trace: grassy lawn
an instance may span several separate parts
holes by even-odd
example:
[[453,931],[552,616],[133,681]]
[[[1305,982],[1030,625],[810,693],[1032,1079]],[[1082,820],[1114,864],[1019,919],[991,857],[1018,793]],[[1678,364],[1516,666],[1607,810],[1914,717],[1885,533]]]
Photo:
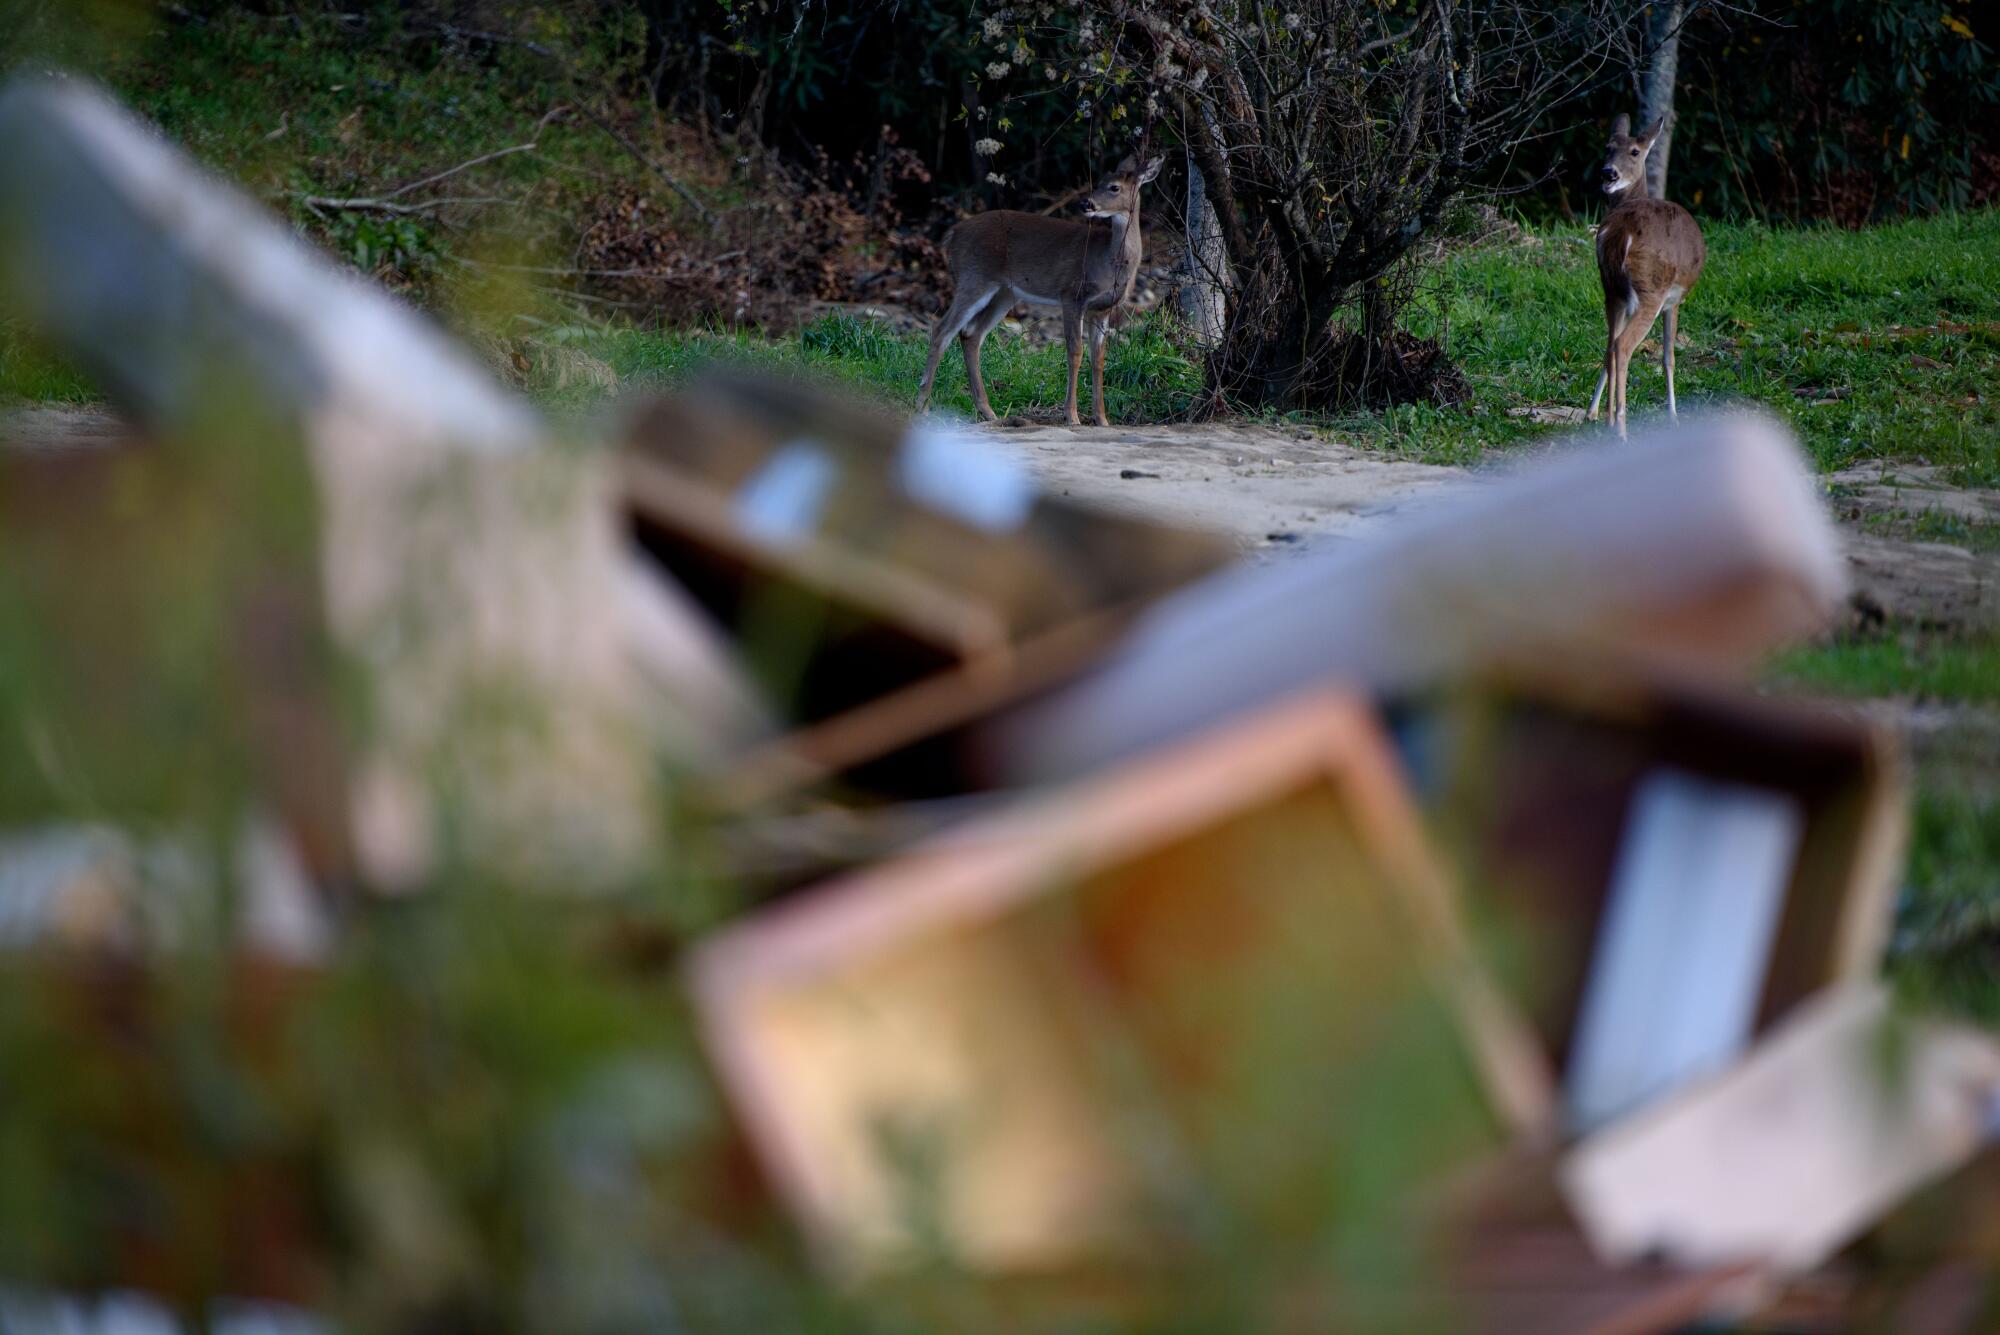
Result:
[[[623,34],[551,20],[535,42],[464,53],[417,27],[356,28],[343,14],[271,16],[244,10],[166,24],[104,29],[53,56],[99,77],[197,157],[241,183],[345,260],[463,323],[492,328],[502,311],[537,318],[520,324],[594,355],[629,380],[672,384],[718,354],[826,376],[900,403],[913,403],[925,340],[839,318],[765,336],[624,329],[555,315],[539,279],[514,268],[505,293],[493,290],[501,268],[558,264],[569,255],[576,226],[607,193],[666,194],[644,168],[581,114],[545,120],[552,107],[603,102]],[[1680,391],[1690,405],[1754,399],[1788,418],[1823,469],[1875,456],[1943,464],[1956,482],[2000,484],[2000,212],[1984,211],[1851,231],[1704,222],[1710,252],[1704,279],[1683,310]],[[1442,336],[1475,389],[1470,405],[1311,418],[1361,445],[1409,457],[1459,463],[1562,431],[1508,413],[1525,405],[1584,405],[1595,383],[1603,335],[1588,223],[1543,226],[1453,254],[1429,274],[1412,321],[1420,332]],[[1200,384],[1162,319],[1139,319],[1113,341],[1107,395],[1112,415],[1130,422],[1181,414]],[[453,181],[452,193],[510,197],[448,214],[407,217],[307,206],[303,198],[371,195],[475,156],[534,143]],[[1001,412],[1059,405],[1065,373],[1059,347],[1029,348],[1002,332],[987,345],[988,381]],[[0,317],[0,396],[75,401],[88,387],[58,363],[32,352]],[[671,132],[647,130],[646,151],[671,160],[715,209],[738,203],[744,186],[721,159],[679,156]],[[1634,368],[1632,399],[1642,416],[1664,403],[1655,347]],[[972,410],[955,348],[939,373],[942,406]],[[534,388],[556,404],[588,398],[590,391],[552,381]]]
[[[1823,470],[1875,457],[1938,463],[1959,484],[2000,485],[2000,286],[2000,213],[1988,211],[1852,232],[1711,223],[1708,274],[1684,312],[1678,385],[1685,404],[1757,401],[1789,420]],[[1417,323],[1444,336],[1474,385],[1474,402],[1462,409],[1422,407],[1327,417],[1290,416],[1326,426],[1358,444],[1409,457],[1454,464],[1565,430],[1509,414],[1529,405],[1584,405],[1595,384],[1603,338],[1586,227],[1536,233],[1458,254],[1443,265]],[[726,355],[843,381],[898,403],[914,403],[925,341],[855,320],[833,318],[779,339],[618,329],[573,332],[568,336],[630,379],[671,385],[710,356]],[[1181,412],[1199,386],[1197,370],[1177,351],[1163,316],[1130,325],[1111,345],[1107,400],[1114,418],[1149,421]],[[1059,406],[1065,372],[1059,347],[1031,348],[1001,332],[989,341],[983,364],[999,411]],[[1635,362],[1632,394],[1642,415],[1665,401],[1656,359]],[[940,370],[939,402],[948,409],[972,411],[955,347]]]
[[[928,350],[922,337],[893,335],[878,321],[833,314],[807,325],[790,338],[771,340],[749,335],[627,330],[571,330],[559,337],[611,365],[621,381],[660,385],[678,384],[703,366],[717,360],[810,376],[913,407]],[[1200,388],[1200,369],[1177,349],[1165,317],[1151,316],[1127,324],[1106,351],[1106,408],[1115,421],[1156,420],[1182,412]],[[1032,347],[1020,339],[998,332],[986,342],[981,365],[995,410],[1003,414],[1033,408],[1060,408],[1068,374],[1061,347]],[[935,402],[939,408],[969,416],[975,412],[955,342],[941,365]],[[1089,368],[1083,368],[1078,399],[1088,413]],[[575,397],[558,390],[542,396],[559,401]]]
[[1935,542],[1958,546],[1976,553],[2000,552],[2000,523],[1981,522],[1933,510],[1919,511],[1896,511],[1868,516],[1863,522],[1864,529],[1884,537],[1909,541]]
[[[1962,789],[1953,774],[1927,774],[1920,763],[1892,970],[1901,985],[1923,1000],[2000,1024],[2000,839],[2000,755],[1976,792]],[[1953,640],[1903,631],[1867,638],[1844,638],[1783,653],[1769,666],[1766,681],[1773,690],[1816,697],[1899,698],[1927,704],[1968,706],[1988,712],[2000,707],[2000,635]]]
[[1945,639],[1894,635],[1840,640],[1803,647],[1780,656],[1770,670],[1770,683],[1779,689],[1817,695],[1860,697],[1902,696],[1919,700],[1992,704],[2000,702],[2000,638]]
[[1900,905],[1892,971],[1904,989],[1917,998],[1991,1023],[2000,1025],[2000,799],[1921,789],[1914,807],[1905,893]]
[[[2000,214],[1989,210],[1852,231],[1705,222],[1709,253],[1703,279],[1683,309],[1677,385],[1686,405],[1753,399],[1788,419],[1823,470],[1870,458],[1922,460],[1947,467],[1959,484],[2000,482]],[[1459,255],[1449,265],[1431,316],[1476,385],[1473,413],[1409,413],[1402,433],[1420,450],[1449,452],[1467,432],[1466,417],[1502,417],[1485,432],[1494,443],[1522,437],[1529,428],[1506,425],[1505,409],[1528,403],[1586,405],[1598,376],[1603,330],[1588,228],[1577,226]],[[1643,358],[1635,357],[1631,393],[1635,412],[1655,411],[1665,404],[1656,333]]]

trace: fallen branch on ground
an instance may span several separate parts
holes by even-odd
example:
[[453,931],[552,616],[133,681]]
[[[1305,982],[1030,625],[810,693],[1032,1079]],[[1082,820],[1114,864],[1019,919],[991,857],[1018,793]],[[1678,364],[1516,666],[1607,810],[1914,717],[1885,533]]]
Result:
[[[381,196],[342,198],[297,194],[293,195],[313,211],[329,208],[407,215],[424,213],[448,205],[476,205],[519,202],[501,197],[448,197],[401,205],[395,202],[414,191],[436,184],[474,167],[516,154],[535,150],[539,143],[538,139],[481,154],[397,188]],[[558,106],[545,114],[537,125],[538,134],[561,112]]]
[[470,168],[514,154],[533,150],[538,147],[538,140],[504,148],[474,157],[444,170],[401,187],[382,197],[388,200],[393,200],[420,188],[437,183]]
[[716,217],[685,184],[657,163],[616,126],[580,99],[575,105],[582,114],[610,136],[636,160],[659,177],[691,207],[707,226],[715,226]]
[[395,203],[391,197],[368,197],[336,198],[296,194],[292,196],[316,213],[326,209],[333,209],[406,215],[423,214],[445,206],[474,206],[496,204],[518,204],[519,200],[509,197],[446,197],[404,205]]

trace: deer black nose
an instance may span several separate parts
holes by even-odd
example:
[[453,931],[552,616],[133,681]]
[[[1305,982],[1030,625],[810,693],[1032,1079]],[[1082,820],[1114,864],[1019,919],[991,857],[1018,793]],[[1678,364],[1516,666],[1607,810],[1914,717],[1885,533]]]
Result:
[[1607,182],[1615,181],[1617,178],[1617,173],[1615,169],[1607,166],[1601,171],[1602,179]]

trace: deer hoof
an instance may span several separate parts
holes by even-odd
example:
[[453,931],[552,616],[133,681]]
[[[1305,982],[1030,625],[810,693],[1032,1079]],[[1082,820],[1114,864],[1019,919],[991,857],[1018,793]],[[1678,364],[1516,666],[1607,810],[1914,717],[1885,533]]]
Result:
[[1095,425],[1102,428],[1109,428],[1111,424],[1105,416],[1098,416],[1095,420]]

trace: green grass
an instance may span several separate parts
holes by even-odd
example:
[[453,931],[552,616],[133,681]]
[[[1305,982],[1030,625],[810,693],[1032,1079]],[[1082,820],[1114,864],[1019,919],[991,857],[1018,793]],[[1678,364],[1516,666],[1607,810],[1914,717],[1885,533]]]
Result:
[[[2000,485],[2000,481],[2000,213],[1990,211],[1902,223],[1860,232],[1712,224],[1707,276],[1684,310],[1678,384],[1685,405],[1759,402],[1789,421],[1823,470],[1878,456],[1935,463],[1962,484]],[[1330,426],[1358,444],[1406,457],[1461,464],[1567,430],[1509,415],[1515,407],[1586,404],[1595,384],[1603,335],[1588,231],[1580,226],[1460,253],[1445,262],[1416,326],[1445,336],[1475,389],[1466,408],[1407,407],[1387,412],[1288,417]],[[857,322],[810,326],[799,334],[767,341],[630,331],[604,335],[599,353],[623,374],[669,384],[704,355],[723,349],[768,365],[826,373],[897,403],[912,403],[926,348],[920,335],[896,335]],[[1175,349],[1161,321],[1143,321],[1112,342],[1110,410],[1125,421],[1167,418],[1184,410],[1199,387],[1198,369]],[[1003,333],[989,340],[984,361],[991,395],[1000,412],[1059,405],[1064,375],[1060,348],[1027,348]],[[1632,397],[1641,416],[1665,401],[1656,361],[1635,364]],[[970,411],[955,348],[940,367],[943,404]],[[1890,337],[1892,326],[1933,332]],[[1938,325],[1971,325],[1969,332],[1938,330]]]
[[[907,406],[914,404],[928,346],[919,336],[892,334],[878,321],[838,314],[821,317],[787,339],[771,340],[748,334],[633,330],[570,330],[559,337],[611,366],[622,381],[668,386],[682,383],[704,366],[719,361],[808,376]],[[1116,420],[1157,420],[1182,411],[1200,388],[1200,370],[1174,346],[1165,317],[1147,316],[1127,324],[1108,346],[1105,377],[1106,411]],[[1000,415],[1062,406],[1068,370],[1060,346],[1029,346],[1023,339],[997,334],[987,341],[981,364],[991,403]],[[934,403],[942,409],[972,416],[974,408],[955,344],[941,365]],[[1078,397],[1084,413],[1089,414],[1089,369],[1084,367]],[[548,390],[537,397],[559,402],[576,396]]]
[[[1909,851],[1891,969],[1901,986],[1915,999],[2000,1024],[2000,756],[1993,756],[1990,772],[1975,764],[1969,782],[1962,762],[1942,761],[1930,772],[1919,763]],[[2000,635],[1947,639],[1896,629],[1883,636],[1841,639],[1780,654],[1767,671],[1767,685],[1784,692],[1818,696],[1865,698],[1889,696],[1989,710],[2000,704]]]
[[1769,671],[1769,683],[1781,689],[1813,694],[1852,697],[1900,696],[1945,702],[2000,703],[2000,637],[1945,639],[1894,634],[1861,638],[1847,638],[1797,649],[1780,656]]
[[[1779,230],[1753,224],[1705,223],[1709,254],[1702,281],[1683,308],[1677,383],[1683,405],[1751,400],[1787,418],[1824,470],[1871,457],[1919,459],[1946,466],[1958,483],[2000,484],[2000,212],[1986,210],[1850,231],[1821,227]],[[1413,413],[1383,422],[1384,431],[1420,449],[1457,457],[1469,435],[1502,443],[1548,432],[1505,416],[1507,408],[1533,404],[1587,405],[1599,372],[1604,336],[1589,229],[1578,225],[1460,254],[1448,262],[1424,326],[1442,333],[1475,386],[1475,401],[1469,411]],[[1657,411],[1665,402],[1657,357],[1634,364],[1630,393],[1635,414]],[[1892,326],[1930,330],[1941,324],[1971,325],[1970,331],[1890,337]]]
[[1865,529],[1883,536],[1907,540],[1942,543],[1961,547],[1976,553],[2000,552],[2000,523],[1970,520],[1961,516],[1936,510],[1886,512],[1868,516],[1862,523]]
[[95,401],[101,397],[93,383],[68,363],[48,352],[21,330],[0,318],[0,403],[15,399],[54,404],[83,404]]
[[1917,1000],[2000,1026],[2000,800],[1959,793],[1920,791],[1914,808],[1905,895],[1900,906],[1892,972],[1903,989]]
[[261,194],[375,192],[492,150],[533,141],[540,150],[496,161],[475,180],[536,184],[564,170],[618,164],[621,152],[582,117],[571,115],[542,125],[545,112],[588,91],[604,98],[607,70],[621,34],[593,29],[570,32],[548,18],[538,44],[555,55],[545,58],[517,42],[472,49],[456,47],[380,6],[361,16],[321,13],[299,6],[273,16],[224,10],[197,22],[162,23],[149,41],[139,36],[99,47],[87,67],[195,156]]

